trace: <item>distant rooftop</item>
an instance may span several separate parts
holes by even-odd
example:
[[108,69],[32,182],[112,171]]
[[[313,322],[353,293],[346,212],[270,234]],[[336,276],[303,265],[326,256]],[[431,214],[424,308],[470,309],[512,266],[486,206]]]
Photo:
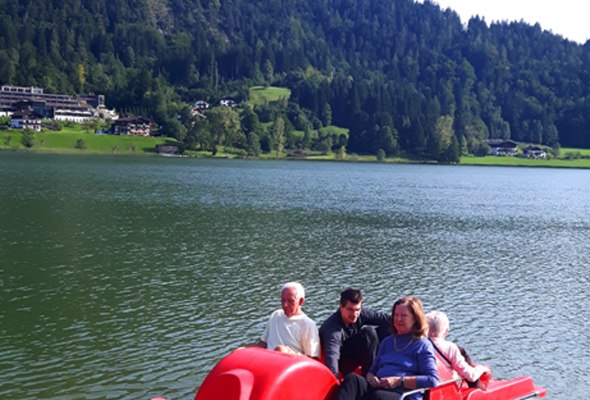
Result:
[[24,87],[7,85],[3,85],[0,90],[2,92],[18,93],[37,94],[43,94],[44,92],[43,88],[35,87],[34,86],[28,87]]
[[85,108],[89,106],[96,108],[104,106],[105,102],[104,95],[81,94],[77,95],[55,94],[45,93],[43,88],[35,87],[34,86],[26,87],[7,85],[0,86],[0,106],[5,107],[9,107],[16,102],[25,100],[32,101],[42,101],[46,102],[47,106],[57,108],[73,108],[78,107]]

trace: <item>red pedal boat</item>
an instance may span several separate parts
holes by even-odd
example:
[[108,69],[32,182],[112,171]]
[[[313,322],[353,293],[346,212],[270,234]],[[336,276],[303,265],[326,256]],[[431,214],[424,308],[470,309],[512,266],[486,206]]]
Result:
[[[246,348],[234,351],[221,360],[206,377],[196,395],[194,400],[329,400],[337,389],[339,383],[327,367],[323,364],[308,357],[288,355],[258,348]],[[535,397],[546,397],[545,389],[534,385],[531,377],[524,376],[508,380],[491,380],[486,391],[470,388],[458,381],[451,380],[443,382],[435,388],[423,389],[405,393],[401,400],[411,393],[423,392],[425,400],[522,400]]]

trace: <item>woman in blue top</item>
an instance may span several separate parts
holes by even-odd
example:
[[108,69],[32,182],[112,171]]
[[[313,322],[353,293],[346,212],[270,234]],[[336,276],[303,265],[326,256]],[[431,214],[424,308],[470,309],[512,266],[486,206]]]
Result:
[[[404,297],[394,303],[392,313],[392,336],[387,337],[380,345],[377,355],[367,375],[366,379],[354,373],[346,376],[339,389],[338,400],[398,400],[403,392],[419,388],[426,388],[438,386],[439,378],[434,352],[431,343],[426,339],[427,324],[421,301],[415,297]],[[422,398],[422,394],[414,394],[409,399],[418,400]]]

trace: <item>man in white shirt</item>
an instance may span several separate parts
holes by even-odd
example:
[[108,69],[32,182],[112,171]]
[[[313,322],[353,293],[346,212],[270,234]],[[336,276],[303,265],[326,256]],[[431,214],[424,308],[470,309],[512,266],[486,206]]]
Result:
[[281,287],[281,304],[282,308],[273,312],[265,329],[260,340],[256,344],[255,346],[278,351],[284,353],[302,355],[306,355],[313,358],[319,358],[320,354],[320,343],[318,330],[315,322],[308,317],[301,309],[304,302],[305,292],[303,286],[296,282],[288,282]]

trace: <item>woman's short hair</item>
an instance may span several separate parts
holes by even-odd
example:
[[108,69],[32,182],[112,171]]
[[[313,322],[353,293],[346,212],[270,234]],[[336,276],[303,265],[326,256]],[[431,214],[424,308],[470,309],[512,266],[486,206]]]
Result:
[[397,332],[393,322],[394,318],[395,308],[401,305],[407,306],[415,319],[415,323],[411,331],[412,334],[417,338],[421,338],[425,336],[428,330],[428,327],[425,316],[422,303],[419,298],[415,297],[403,297],[395,302],[392,308],[392,331],[394,335],[397,335]]
[[426,314],[426,317],[428,325],[428,336],[433,337],[443,337],[449,328],[449,321],[448,317],[445,313],[441,311],[436,310],[430,312]]
[[285,289],[294,289],[296,293],[297,298],[305,298],[305,290],[303,286],[300,283],[296,282],[286,282],[281,288],[281,296]]

